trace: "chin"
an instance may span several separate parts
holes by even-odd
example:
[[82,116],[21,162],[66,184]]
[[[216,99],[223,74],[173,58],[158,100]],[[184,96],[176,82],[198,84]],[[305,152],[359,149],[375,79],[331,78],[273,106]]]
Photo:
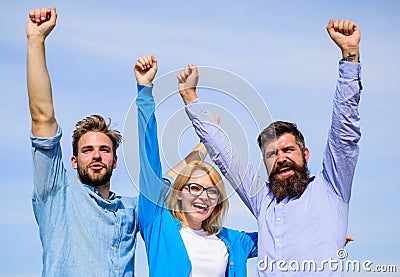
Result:
[[209,218],[209,217],[211,213],[206,213],[208,214],[197,214],[192,218],[197,222],[202,223],[204,221],[208,218]]

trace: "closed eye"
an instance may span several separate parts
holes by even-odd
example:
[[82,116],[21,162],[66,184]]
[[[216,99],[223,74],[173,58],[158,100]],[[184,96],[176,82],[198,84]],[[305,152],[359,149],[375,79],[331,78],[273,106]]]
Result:
[[91,147],[83,147],[81,150],[82,153],[88,153],[94,149]]
[[100,146],[100,151],[104,152],[105,153],[110,153],[111,152],[111,148],[107,146],[102,146],[101,148]]
[[271,152],[266,152],[265,155],[266,160],[267,159],[272,158],[276,156],[276,151],[269,151]]

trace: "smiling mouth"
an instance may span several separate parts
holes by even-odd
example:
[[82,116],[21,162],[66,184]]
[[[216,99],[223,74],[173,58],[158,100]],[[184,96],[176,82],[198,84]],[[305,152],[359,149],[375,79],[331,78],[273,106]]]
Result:
[[278,171],[277,174],[281,176],[285,176],[291,173],[292,171],[293,173],[293,169],[289,167],[288,168],[284,168]]
[[205,211],[208,209],[208,206],[203,204],[194,203],[193,206],[198,209]]

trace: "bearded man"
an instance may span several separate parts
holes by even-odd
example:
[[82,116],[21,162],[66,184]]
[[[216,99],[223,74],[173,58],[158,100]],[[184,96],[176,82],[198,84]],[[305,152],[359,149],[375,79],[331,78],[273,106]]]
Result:
[[32,133],[31,137],[33,161],[34,189],[32,200],[34,212],[39,228],[43,252],[43,263],[42,276],[134,276],[134,257],[138,228],[137,215],[137,197],[118,196],[110,190],[110,178],[117,165],[117,157],[116,152],[122,138],[119,132],[110,128],[111,121],[107,122],[102,116],[92,115],[78,122],[73,135],[73,148],[72,167],[78,171],[77,176],[66,171],[63,163],[60,142],[62,134],[61,128],[55,118],[50,80],[46,65],[44,41],[56,25],[57,14],[55,8],[41,8],[30,11],[26,29],[28,46],[27,77],[29,104],[32,122]]
[[340,265],[346,240],[350,196],[354,173],[358,157],[358,142],[360,138],[360,120],[358,110],[361,91],[359,53],[360,31],[357,25],[349,20],[330,20],[327,27],[330,38],[337,44],[342,53],[342,59],[339,63],[339,78],[334,96],[332,121],[323,158],[323,169],[313,177],[309,177],[307,166],[310,151],[306,148],[303,136],[295,124],[281,121],[274,122],[261,132],[258,141],[269,178],[268,182],[259,177],[256,167],[240,156],[218,125],[213,124],[213,117],[203,106],[199,100],[196,91],[199,75],[196,66],[190,64],[180,71],[178,78],[179,91],[186,106],[186,111],[199,137],[206,147],[211,158],[228,180],[234,187],[245,204],[257,219],[259,235],[258,242],[258,276],[265,276],[342,276]]

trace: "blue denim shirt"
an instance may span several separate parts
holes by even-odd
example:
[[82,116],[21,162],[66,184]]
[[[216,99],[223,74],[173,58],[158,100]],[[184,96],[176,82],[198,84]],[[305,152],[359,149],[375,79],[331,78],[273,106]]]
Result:
[[[323,157],[323,167],[310,182],[306,189],[300,197],[283,199],[279,203],[269,189],[269,184],[258,176],[257,168],[253,164],[242,158],[221,128],[213,123],[213,117],[203,106],[197,98],[185,108],[199,137],[204,143],[210,156],[220,169],[227,179],[234,187],[243,201],[257,219],[259,235],[258,255],[260,276],[308,276],[318,274],[318,276],[342,276],[342,271],[322,262],[331,260],[341,261],[337,254],[344,246],[347,229],[349,203],[353,178],[359,152],[358,143],[360,139],[360,120],[358,109],[361,91],[360,71],[362,66],[358,63],[340,61],[339,66],[339,76],[333,102],[332,122],[328,135],[327,145]],[[315,272],[313,263],[310,270],[297,270],[296,264],[301,264],[315,262],[316,268]],[[277,265],[281,260],[286,264],[279,269]]]
[[[181,222],[175,218],[165,206],[164,199],[170,184],[169,180],[162,181],[162,174],[157,136],[157,127],[154,113],[155,105],[151,87],[138,85],[138,96],[136,100],[138,108],[138,123],[140,170],[139,223],[140,231],[145,243],[149,267],[149,276],[172,277],[189,277],[191,272],[191,263],[184,244],[180,234]],[[225,243],[229,255],[226,276],[233,277],[246,277],[246,259],[257,256],[257,233],[248,233],[224,228],[217,236]]]
[[71,277],[88,276],[134,276],[134,254],[138,227],[137,222],[137,198],[117,196],[112,192],[109,199],[103,199],[99,190],[83,184],[76,178],[78,177],[66,171],[63,164],[60,143],[62,132],[59,126],[56,136],[49,138],[39,138],[31,136],[33,160],[34,184],[34,190],[32,199],[34,212],[39,228],[43,252],[43,265],[42,276],[67,276]]

